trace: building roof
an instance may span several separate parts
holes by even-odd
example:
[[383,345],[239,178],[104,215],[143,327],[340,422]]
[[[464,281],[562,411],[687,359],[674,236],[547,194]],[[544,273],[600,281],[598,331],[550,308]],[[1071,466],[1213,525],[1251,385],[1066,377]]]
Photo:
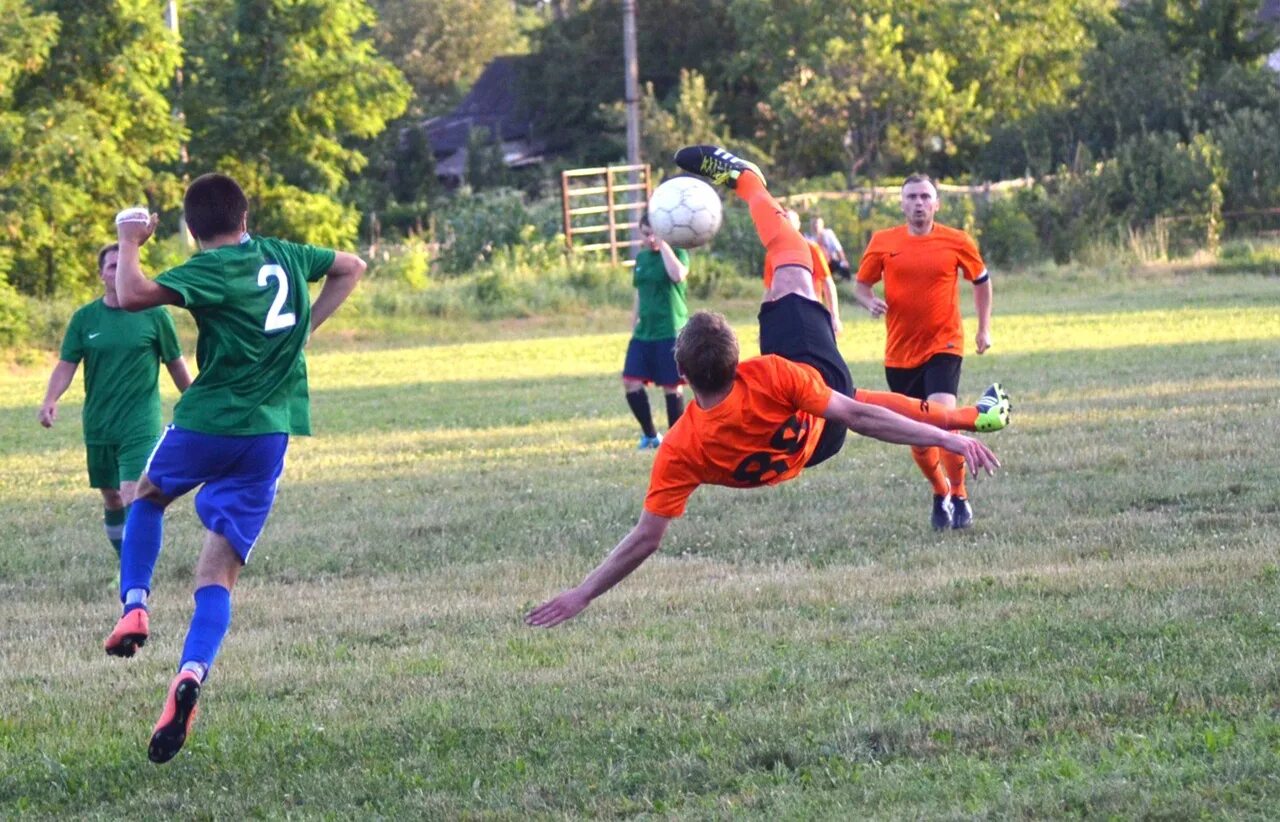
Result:
[[422,126],[437,158],[453,154],[466,146],[469,133],[474,128],[486,128],[505,145],[527,143],[535,152],[541,150],[533,136],[534,113],[519,95],[521,73],[528,61],[526,56],[499,56],[490,62],[465,97],[452,113],[423,121]]

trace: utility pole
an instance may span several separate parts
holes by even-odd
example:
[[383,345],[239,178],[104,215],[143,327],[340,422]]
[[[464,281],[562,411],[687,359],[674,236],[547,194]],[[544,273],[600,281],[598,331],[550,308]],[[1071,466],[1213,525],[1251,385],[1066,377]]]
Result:
[[[639,91],[636,22],[636,0],[622,0],[624,49],[627,164],[634,166],[641,162],[640,143]],[[632,258],[639,252],[639,231],[631,234]],[[633,204],[643,200],[642,192],[633,189],[630,193],[630,200]],[[627,177],[632,186],[638,185],[639,175],[633,170]],[[628,210],[628,223],[639,217],[635,210]]]

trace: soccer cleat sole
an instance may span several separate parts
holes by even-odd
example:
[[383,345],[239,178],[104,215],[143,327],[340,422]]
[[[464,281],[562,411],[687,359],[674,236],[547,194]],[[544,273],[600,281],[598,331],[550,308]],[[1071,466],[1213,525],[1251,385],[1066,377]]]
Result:
[[133,657],[139,648],[144,647],[149,636],[138,634],[127,634],[105,647],[106,653],[111,656],[126,658]]
[[674,159],[678,167],[688,172],[705,178],[716,184],[725,186],[732,189],[736,187],[738,177],[745,171],[754,172],[763,183],[765,178],[757,165],[736,156],[721,147],[709,145],[686,146],[675,153]]
[[[144,645],[149,637],[149,625],[145,610],[139,609],[121,617],[112,632],[104,642],[104,649],[108,655],[127,658],[135,655],[136,651]],[[130,616],[135,614],[141,614],[141,616]]]
[[[148,748],[148,757],[152,763],[162,764],[172,759],[183,747],[192,722],[197,712],[197,703],[201,686],[195,676],[182,678],[174,688],[172,716],[164,717],[154,730]],[[166,713],[169,707],[166,702]]]

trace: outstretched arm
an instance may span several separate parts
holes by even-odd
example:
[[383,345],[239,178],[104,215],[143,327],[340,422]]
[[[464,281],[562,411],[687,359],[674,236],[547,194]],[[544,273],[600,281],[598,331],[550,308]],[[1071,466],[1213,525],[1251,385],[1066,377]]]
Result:
[[583,610],[595,599],[624,579],[658,549],[671,519],[643,511],[637,523],[608,556],[578,586],[569,589],[535,608],[524,619],[529,626],[549,628],[574,617]]
[[353,291],[367,267],[367,263],[356,255],[346,252],[336,251],[333,264],[325,276],[325,281],[320,293],[312,305],[311,320],[311,331],[313,332],[334,313]]
[[59,360],[52,372],[48,384],[46,394],[38,413],[38,420],[42,426],[47,428],[52,427],[57,417],[57,402],[71,384],[78,367],[78,363],[63,360]]
[[838,392],[833,392],[823,418],[842,424],[854,432],[886,442],[924,447],[936,446],[965,457],[970,470],[976,477],[979,467],[991,475],[1000,464],[994,453],[981,441],[946,431],[924,423],[917,422],[888,409],[854,400]]

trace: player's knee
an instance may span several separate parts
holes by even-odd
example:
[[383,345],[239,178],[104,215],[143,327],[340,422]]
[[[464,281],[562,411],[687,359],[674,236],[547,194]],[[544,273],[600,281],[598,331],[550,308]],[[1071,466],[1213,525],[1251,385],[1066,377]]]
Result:
[[128,504],[120,490],[116,489],[103,488],[99,489],[103,498],[104,508],[111,510],[118,510],[124,507]]
[[631,393],[644,390],[644,382],[623,378],[624,393]]
[[145,474],[138,481],[134,498],[136,500],[145,500],[162,508],[166,507],[173,499],[162,492],[159,487],[153,484]]

